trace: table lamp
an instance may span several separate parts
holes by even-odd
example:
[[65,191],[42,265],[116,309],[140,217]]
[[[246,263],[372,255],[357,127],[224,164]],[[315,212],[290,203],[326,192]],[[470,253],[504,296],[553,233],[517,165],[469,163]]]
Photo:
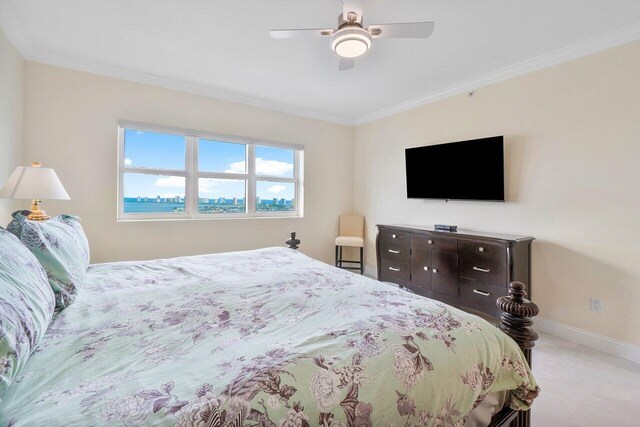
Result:
[[31,213],[26,219],[37,221],[43,221],[49,219],[45,211],[40,209],[40,205],[42,199],[63,200],[69,200],[70,198],[54,170],[49,168],[42,168],[40,162],[34,162],[29,166],[20,166],[16,168],[0,190],[0,199],[32,199]]

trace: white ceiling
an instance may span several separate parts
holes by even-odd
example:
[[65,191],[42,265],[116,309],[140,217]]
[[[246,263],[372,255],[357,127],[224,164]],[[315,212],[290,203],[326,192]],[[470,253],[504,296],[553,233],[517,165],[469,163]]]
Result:
[[366,0],[364,24],[433,20],[436,24],[434,34],[428,40],[375,40],[373,48],[357,62],[355,70],[338,72],[338,58],[329,48],[328,39],[273,40],[267,33],[271,28],[333,28],[342,7],[339,0],[0,0],[0,24],[26,58],[177,88],[280,110],[346,123],[358,123],[449,94],[635,39],[640,38],[640,0]]

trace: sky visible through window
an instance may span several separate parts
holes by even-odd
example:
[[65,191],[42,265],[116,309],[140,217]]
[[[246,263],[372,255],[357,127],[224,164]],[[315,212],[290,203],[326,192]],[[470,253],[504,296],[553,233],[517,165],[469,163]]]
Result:
[[199,144],[198,152],[199,170],[210,172],[225,172],[246,173],[245,167],[246,151],[246,146],[242,144],[237,144],[200,139]]
[[[125,167],[163,169],[185,171],[186,142],[184,136],[125,129],[125,158],[124,163]],[[255,146],[256,163],[255,168],[258,179],[256,186],[257,197],[263,200],[281,199],[292,200],[295,195],[295,185],[291,183],[274,182],[267,179],[261,181],[260,176],[271,176],[292,178],[294,174],[294,150],[260,146]],[[199,171],[243,174],[247,173],[246,160],[246,145],[200,139],[198,157]],[[176,197],[185,198],[185,178],[168,174],[160,176],[137,173],[126,173],[124,177],[124,198],[165,198]],[[229,180],[200,178],[199,183],[199,197],[210,199],[244,199],[246,191],[245,180],[233,180],[230,176]]]
[[185,170],[186,146],[184,136],[139,131],[137,130],[125,129],[125,166],[141,168],[148,168],[178,170]]

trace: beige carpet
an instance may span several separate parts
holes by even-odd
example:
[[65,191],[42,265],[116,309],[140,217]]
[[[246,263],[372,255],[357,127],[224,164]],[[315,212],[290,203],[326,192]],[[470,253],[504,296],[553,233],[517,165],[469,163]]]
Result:
[[596,426],[613,427],[640,426],[640,365],[546,334],[541,334],[533,353],[533,370],[542,392],[534,404],[532,411],[533,427]]

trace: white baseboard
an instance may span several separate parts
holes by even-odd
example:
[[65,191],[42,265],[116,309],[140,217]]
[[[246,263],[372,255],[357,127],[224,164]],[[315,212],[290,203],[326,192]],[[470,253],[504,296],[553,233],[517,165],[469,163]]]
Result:
[[377,280],[377,270],[375,266],[372,266],[365,264],[364,269],[364,276],[368,277],[375,280],[376,278]]
[[[537,317],[534,320],[534,329],[541,332],[547,333],[590,348],[636,363],[640,364],[640,346],[628,343],[555,321],[543,318]],[[373,279],[376,279],[377,272],[375,266],[365,265],[364,275]]]
[[631,344],[582,329],[571,326],[552,320],[536,317],[534,320],[534,328],[538,331],[550,334],[603,352],[624,359],[640,364],[640,346]]

